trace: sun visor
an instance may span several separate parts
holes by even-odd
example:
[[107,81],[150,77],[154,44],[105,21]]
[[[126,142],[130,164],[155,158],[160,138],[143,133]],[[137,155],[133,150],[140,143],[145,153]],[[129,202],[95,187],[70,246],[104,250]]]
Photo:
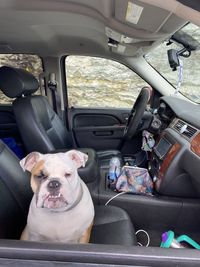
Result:
[[178,16],[183,19],[191,22],[199,26],[200,26],[200,12],[199,14],[200,6],[200,1],[198,0],[193,1],[189,0],[170,0],[166,1],[154,0],[140,0],[140,2],[147,3],[154,6],[164,9]]

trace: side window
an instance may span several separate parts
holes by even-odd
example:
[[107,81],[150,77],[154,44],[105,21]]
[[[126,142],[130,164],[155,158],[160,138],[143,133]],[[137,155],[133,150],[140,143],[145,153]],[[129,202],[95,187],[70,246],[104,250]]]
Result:
[[117,62],[110,60],[101,58],[85,56],[68,56],[65,61],[65,65],[67,81],[68,99],[69,106],[71,107],[106,108],[106,107],[113,108],[131,108],[141,89],[147,83],[127,67]]
[[[24,69],[30,72],[31,73],[39,80],[39,76],[43,71],[41,58],[36,55],[22,54],[0,54],[0,67],[3,66],[8,66],[20,68]],[[3,94],[1,90],[0,91],[0,104],[9,104],[14,100],[7,97]],[[36,93],[37,94],[39,93],[39,89]]]

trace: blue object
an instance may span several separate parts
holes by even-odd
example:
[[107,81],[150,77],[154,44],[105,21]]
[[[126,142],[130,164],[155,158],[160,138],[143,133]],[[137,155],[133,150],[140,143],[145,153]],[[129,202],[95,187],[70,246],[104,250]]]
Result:
[[186,248],[180,243],[183,242],[187,243],[191,246],[196,249],[200,250],[200,245],[188,236],[186,235],[182,235],[178,237],[175,239],[173,231],[169,231],[162,234],[162,241],[160,247],[165,248],[170,248],[168,247],[177,248]]
[[111,183],[114,183],[117,179],[119,176],[121,172],[121,166],[120,159],[118,157],[114,157],[112,158],[111,159],[109,165],[109,167],[108,178]]
[[24,153],[21,145],[17,144],[14,138],[12,137],[8,137],[4,138],[1,138],[2,141],[17,155],[19,159],[22,159],[24,157]]

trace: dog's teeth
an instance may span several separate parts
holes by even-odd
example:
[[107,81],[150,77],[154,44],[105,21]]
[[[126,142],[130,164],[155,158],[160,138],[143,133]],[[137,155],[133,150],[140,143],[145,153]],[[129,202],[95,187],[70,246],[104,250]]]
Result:
[[55,199],[61,197],[61,193],[57,194],[59,195],[49,195],[49,199]]

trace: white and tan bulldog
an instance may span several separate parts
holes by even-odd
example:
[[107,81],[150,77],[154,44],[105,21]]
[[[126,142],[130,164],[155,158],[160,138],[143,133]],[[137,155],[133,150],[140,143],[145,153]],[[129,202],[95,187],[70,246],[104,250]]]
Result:
[[41,154],[37,152],[32,152],[19,162],[24,171],[26,170],[31,172],[31,186],[34,193],[30,206],[27,222],[27,225],[24,230],[21,237],[22,240],[37,241],[63,242],[66,243],[88,243],[90,238],[90,234],[94,217],[94,206],[88,188],[78,175],[77,169],[82,166],[84,166],[88,158],[87,154],[74,150],[72,150],[65,153],[47,154]]

